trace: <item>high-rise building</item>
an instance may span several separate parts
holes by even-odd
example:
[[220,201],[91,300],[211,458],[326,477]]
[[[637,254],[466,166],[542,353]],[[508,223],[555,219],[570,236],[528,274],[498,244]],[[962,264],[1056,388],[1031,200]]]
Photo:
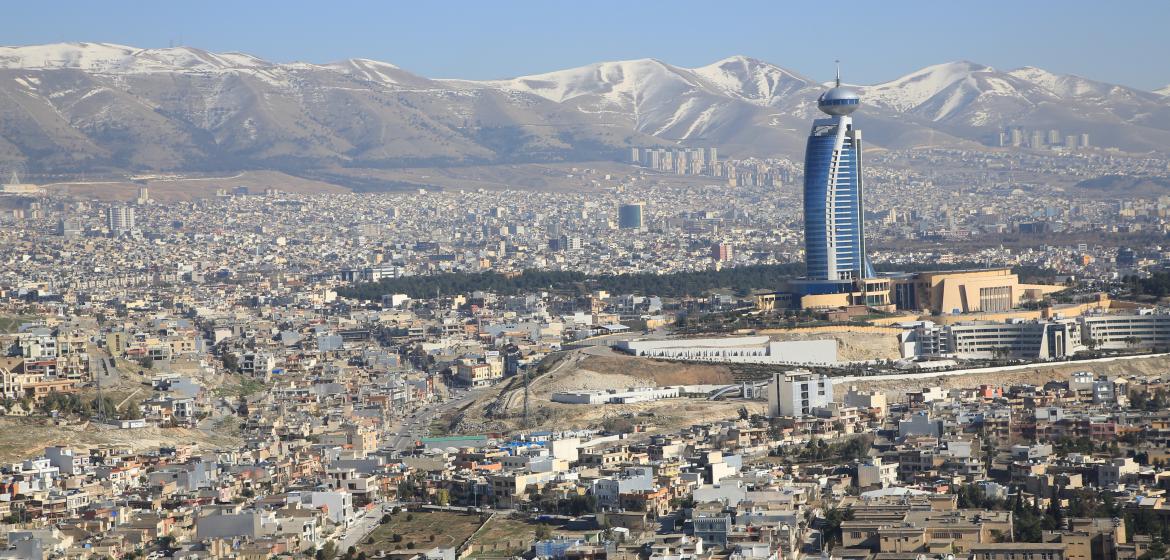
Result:
[[873,276],[873,272],[866,259],[863,217],[862,138],[860,130],[854,128],[850,115],[859,107],[859,96],[854,90],[840,85],[839,71],[837,85],[820,96],[817,107],[830,117],[815,120],[807,143],[805,163],[804,205],[806,262],[808,279],[815,281],[856,280]]
[[727,243],[717,243],[712,246],[712,258],[720,262],[726,262],[731,260],[733,256],[733,249],[731,245]]
[[1044,132],[1040,130],[1032,130],[1030,137],[1029,148],[1037,149],[1045,147],[1045,139]]
[[1011,137],[1010,142],[1011,147],[1022,147],[1024,141],[1023,134],[1023,130],[1018,127],[1013,127],[1010,132]]
[[81,236],[83,232],[83,225],[81,220],[75,217],[61,219],[58,229],[58,234],[68,239],[76,238]]
[[619,207],[618,214],[618,220],[619,228],[624,229],[636,229],[640,230],[644,228],[644,203],[632,203],[630,204],[623,204]]
[[107,227],[111,234],[117,235],[132,232],[135,228],[135,208],[130,206],[112,206],[107,209]]

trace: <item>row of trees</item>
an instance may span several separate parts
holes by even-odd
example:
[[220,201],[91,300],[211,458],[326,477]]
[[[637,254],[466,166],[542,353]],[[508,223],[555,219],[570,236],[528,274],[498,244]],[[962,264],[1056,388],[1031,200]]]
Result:
[[703,294],[716,289],[729,289],[745,294],[752,290],[778,288],[784,279],[799,276],[803,271],[804,265],[797,263],[774,265],[758,265],[706,271],[682,272],[667,274],[644,273],[612,275],[588,275],[580,272],[528,270],[518,275],[507,275],[493,272],[473,273],[448,273],[387,279],[338,289],[340,296],[373,301],[386,294],[403,293],[415,299],[434,297],[438,294],[464,294],[479,290],[505,295],[512,295],[547,290],[582,295],[594,290],[671,297]]
[[127,406],[125,410],[119,412],[116,401],[109,396],[95,397],[91,399],[85,399],[74,393],[51,392],[38,402],[34,402],[31,398],[26,397],[18,401],[10,398],[4,399],[0,402],[6,409],[10,409],[19,402],[25,411],[36,411],[46,414],[54,412],[63,415],[77,415],[87,419],[97,416],[103,415],[108,418],[133,419],[141,418],[141,411],[136,405]]
[[1136,276],[1127,276],[1122,279],[1122,283],[1126,286],[1131,293],[1136,296],[1148,296],[1157,298],[1161,298],[1170,295],[1170,272],[1154,272],[1147,278],[1143,278]]
[[[613,293],[668,297],[697,296],[725,288],[743,297],[755,290],[778,290],[785,280],[802,276],[806,270],[803,263],[780,264],[741,266],[721,269],[657,274],[652,272],[615,275],[588,275],[580,272],[529,270],[515,276],[492,272],[472,273],[448,273],[387,279],[338,289],[339,296],[364,300],[376,300],[387,294],[402,293],[416,299],[434,297],[438,294],[465,294],[475,291],[486,291],[507,296],[545,290],[580,295],[596,290],[605,290]],[[879,271],[951,270],[981,268],[983,263],[961,262],[946,264],[884,264],[876,266]],[[1032,267],[1016,267],[1016,273],[1040,276],[1049,271]]]

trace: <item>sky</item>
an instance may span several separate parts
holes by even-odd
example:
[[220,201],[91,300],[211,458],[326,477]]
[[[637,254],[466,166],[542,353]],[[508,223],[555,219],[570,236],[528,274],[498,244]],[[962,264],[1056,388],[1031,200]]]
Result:
[[818,80],[832,79],[834,59],[841,59],[845,82],[864,84],[886,81],[928,65],[965,59],[1006,70],[1027,65],[1150,90],[1170,84],[1170,34],[1164,31],[1170,16],[1170,2],[1147,0],[1134,2],[993,0],[967,1],[742,1],[558,0],[404,1],[209,0],[191,1],[58,0],[53,2],[13,1],[4,3],[2,44],[15,45],[85,41],[116,43],[146,48],[185,45],[216,52],[239,51],[277,62],[328,62],[352,58],[375,58],[431,78],[495,79],[550,71],[602,61],[653,57],[683,67],[701,66],[735,54],[761,59]]

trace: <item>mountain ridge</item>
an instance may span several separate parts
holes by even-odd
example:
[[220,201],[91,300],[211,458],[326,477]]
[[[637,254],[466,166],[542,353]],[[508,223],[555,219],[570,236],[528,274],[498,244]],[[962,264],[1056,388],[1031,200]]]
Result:
[[[715,145],[730,155],[799,157],[809,121],[819,115],[814,101],[825,86],[787,68],[740,54],[690,69],[650,58],[598,63],[501,80],[435,79],[416,74],[391,63],[361,58],[318,64],[304,62],[276,63],[243,53],[214,53],[191,47],[144,49],[108,43],[58,43],[0,49],[0,161],[20,160],[42,171],[141,170],[270,167],[445,165],[500,162],[557,161],[619,157],[629,145]],[[1004,127],[1015,125],[1090,134],[1100,143],[1132,151],[1163,150],[1170,144],[1170,99],[1165,95],[1027,66],[1004,72],[969,60],[935,64],[885,82],[858,86],[864,109],[857,115],[871,146],[893,148],[932,146],[974,147]]]

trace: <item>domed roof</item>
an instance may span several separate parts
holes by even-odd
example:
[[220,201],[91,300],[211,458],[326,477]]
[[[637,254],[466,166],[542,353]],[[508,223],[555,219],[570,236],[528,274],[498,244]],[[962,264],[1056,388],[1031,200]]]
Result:
[[818,108],[825,113],[832,115],[847,115],[853,112],[859,107],[860,101],[860,97],[858,93],[851,88],[839,85],[823,93],[818,99]]
[[841,85],[839,61],[838,60],[837,74],[835,87],[823,93],[818,99],[818,107],[821,111],[831,115],[847,115],[858,109],[860,102],[860,96],[854,89]]

